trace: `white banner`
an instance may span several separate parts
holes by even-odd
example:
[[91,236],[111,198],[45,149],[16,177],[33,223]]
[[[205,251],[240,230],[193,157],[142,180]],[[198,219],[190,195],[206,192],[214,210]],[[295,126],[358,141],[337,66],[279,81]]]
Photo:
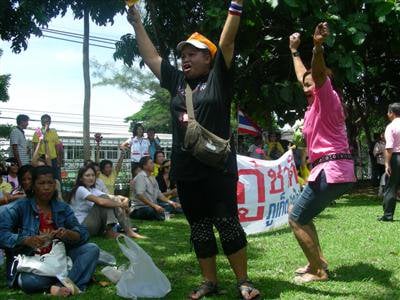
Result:
[[277,160],[269,161],[256,159],[245,156],[237,155],[239,178],[237,193],[237,197],[240,221],[247,234],[253,234],[271,230],[271,229],[282,226],[288,223],[288,206],[299,195],[300,191],[296,169],[292,151],[290,150]]

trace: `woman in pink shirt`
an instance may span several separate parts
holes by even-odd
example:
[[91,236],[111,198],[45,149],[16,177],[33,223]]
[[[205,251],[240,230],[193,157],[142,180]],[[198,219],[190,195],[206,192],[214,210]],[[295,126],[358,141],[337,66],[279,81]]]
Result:
[[310,71],[306,70],[297,50],[300,43],[300,34],[295,33],[290,36],[289,45],[292,55],[297,78],[302,84],[309,105],[305,114],[303,133],[307,144],[308,156],[313,166],[307,184],[302,193],[294,203],[290,213],[289,222],[296,237],[308,261],[306,266],[296,270],[295,282],[300,283],[315,281],[328,280],[327,270],[328,264],[322,252],[315,226],[312,220],[328,206],[332,201],[348,191],[355,179],[354,172],[354,166],[349,149],[346,131],[344,110],[338,94],[333,90],[330,78],[327,76],[328,70],[325,64],[322,45],[329,34],[328,23],[319,23],[315,30],[313,54]]

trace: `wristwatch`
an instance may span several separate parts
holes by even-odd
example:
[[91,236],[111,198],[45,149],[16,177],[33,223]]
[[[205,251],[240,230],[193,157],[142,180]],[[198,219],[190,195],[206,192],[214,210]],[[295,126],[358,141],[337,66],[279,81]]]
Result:
[[294,51],[296,52],[292,52],[293,57],[299,57],[300,55],[299,51]]

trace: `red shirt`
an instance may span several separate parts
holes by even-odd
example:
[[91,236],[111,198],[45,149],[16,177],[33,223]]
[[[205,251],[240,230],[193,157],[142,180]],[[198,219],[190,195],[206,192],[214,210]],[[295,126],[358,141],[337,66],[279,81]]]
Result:
[[[52,213],[50,212],[46,213],[39,209],[39,230],[40,234],[47,234],[51,232],[56,229],[54,223],[52,219]],[[40,249],[40,254],[42,255],[50,252],[52,248],[52,244],[50,243],[51,244],[45,247],[41,248]]]

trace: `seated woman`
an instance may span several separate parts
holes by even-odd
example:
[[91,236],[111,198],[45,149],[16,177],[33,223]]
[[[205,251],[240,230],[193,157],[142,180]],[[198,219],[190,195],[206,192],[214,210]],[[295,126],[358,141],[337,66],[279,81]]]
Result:
[[169,199],[175,199],[178,195],[177,191],[176,184],[173,180],[170,179],[170,173],[171,161],[169,160],[165,160],[160,166],[158,174],[156,178],[160,190],[163,194],[163,195]]
[[17,175],[19,168],[18,162],[17,159],[13,158],[8,158],[7,160],[6,158],[7,173],[8,174],[4,176],[3,181],[8,183],[11,184],[12,188],[11,192],[9,193],[12,193],[18,188],[19,184],[18,180]]
[[163,151],[161,150],[157,150],[154,155],[154,169],[152,175],[155,177],[157,177],[160,168],[162,164],[165,160],[165,155]]
[[47,246],[52,239],[60,239],[65,243],[68,256],[72,259],[73,265],[68,276],[82,291],[86,288],[95,270],[99,254],[99,249],[95,244],[87,243],[89,236],[86,228],[80,225],[71,208],[66,204],[56,199],[57,195],[54,170],[47,166],[33,168],[32,179],[32,189],[28,193],[28,197],[12,203],[4,207],[0,212],[0,247],[6,249],[7,265],[7,280],[10,287],[18,287],[27,293],[40,293],[48,291],[55,296],[67,296],[72,293],[68,288],[62,287],[56,278],[41,276],[31,273],[17,273],[14,258],[17,254],[33,255],[36,249],[42,254],[50,252],[52,248]]
[[18,169],[17,175],[19,186],[12,192],[12,187],[10,183],[4,181],[0,175],[0,205],[5,205],[16,200],[26,197],[26,190],[30,189],[31,183],[31,173],[32,165],[25,165]]
[[92,236],[105,234],[108,237],[115,238],[118,234],[112,230],[115,224],[119,223],[129,237],[136,238],[145,238],[134,232],[128,216],[129,212],[129,199],[125,197],[121,196],[108,195],[99,190],[95,187],[96,179],[95,171],[92,165],[85,165],[79,171],[75,186],[72,190],[70,196],[71,206],[79,222],[85,224],[88,228],[90,235]]

